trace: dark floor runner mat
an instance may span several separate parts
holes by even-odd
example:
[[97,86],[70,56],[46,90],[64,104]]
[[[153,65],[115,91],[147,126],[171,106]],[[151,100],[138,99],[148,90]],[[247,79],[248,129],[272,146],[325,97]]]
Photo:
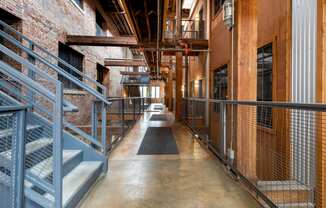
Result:
[[137,154],[140,155],[146,155],[165,154],[179,154],[179,153],[175,139],[171,128],[169,127],[149,127],[147,130],[140,147]]
[[150,121],[167,121],[168,120],[166,115],[164,114],[153,114],[150,119]]

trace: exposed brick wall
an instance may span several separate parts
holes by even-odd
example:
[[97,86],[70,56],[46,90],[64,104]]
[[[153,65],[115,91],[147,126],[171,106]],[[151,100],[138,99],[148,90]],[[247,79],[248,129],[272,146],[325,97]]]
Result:
[[[95,10],[99,6],[97,0],[84,0],[84,6],[81,11],[71,0],[0,0],[0,8],[1,8],[22,19],[22,33],[54,54],[58,56],[58,42],[65,42],[66,34],[79,35],[95,35],[96,31],[95,22]],[[73,48],[84,55],[84,73],[96,80],[97,72],[96,65],[98,63],[103,65],[104,59],[108,57],[123,58],[129,54],[124,49],[118,48],[99,47],[77,46],[73,46]],[[90,102],[95,98],[83,92],[65,93],[65,98],[74,104],[79,107],[79,112],[69,116],[69,120],[77,124],[88,124],[90,121]],[[120,70],[124,70],[122,67],[115,69],[111,69],[111,71],[104,81],[106,85],[110,87],[109,91],[111,96],[119,96],[122,91],[120,87]],[[105,14],[101,14],[106,18]],[[53,76],[58,77],[54,73]]]
[[16,16],[20,18],[22,18],[23,14],[23,0],[0,0],[0,8],[1,8]]

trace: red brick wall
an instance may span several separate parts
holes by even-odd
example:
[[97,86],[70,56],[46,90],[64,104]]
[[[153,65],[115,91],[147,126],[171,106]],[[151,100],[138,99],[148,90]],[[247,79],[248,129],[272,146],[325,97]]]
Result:
[[[70,0],[48,0],[44,1],[36,0],[6,0],[0,0],[0,8],[5,10],[22,19],[22,33],[37,43],[46,48],[55,55],[58,55],[58,41],[65,43],[66,34],[81,35],[95,35],[95,9],[98,8],[101,10],[97,2],[93,0],[84,0],[84,6],[82,11]],[[73,48],[84,55],[84,73],[85,73],[96,80],[97,73],[96,68],[97,63],[103,64],[105,58],[111,53],[116,51],[103,47],[73,46]],[[79,112],[70,117],[69,121],[79,124],[88,124],[90,119],[90,102],[95,98],[84,92],[78,91],[74,91],[72,92],[65,92],[65,98],[74,104],[79,107]],[[105,82],[107,87],[111,86],[110,77],[107,76]],[[121,78],[116,76],[114,79],[119,79],[119,82],[114,82],[115,85],[118,85]],[[117,92],[120,86],[113,86]],[[105,14],[101,14],[106,18]]]

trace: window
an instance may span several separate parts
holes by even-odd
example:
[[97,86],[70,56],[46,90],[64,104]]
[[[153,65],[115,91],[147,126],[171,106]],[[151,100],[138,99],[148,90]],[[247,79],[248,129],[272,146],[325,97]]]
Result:
[[79,8],[83,9],[83,0],[72,0]]
[[146,86],[142,86],[141,85],[140,90],[141,97],[148,97],[148,87]]
[[227,99],[228,75],[227,69],[227,65],[215,70],[214,75],[214,89],[213,93],[214,99],[221,100],[225,100]]
[[98,10],[96,10],[96,36],[106,36],[106,22],[102,15],[100,14]]
[[198,96],[199,98],[203,98],[203,80],[198,80]]
[[199,37],[195,37],[195,38],[204,39],[206,36],[205,31],[206,33],[205,24],[203,10],[203,8],[201,8],[199,12]]
[[[273,63],[272,44],[268,44],[268,45],[258,49],[257,58],[257,101],[272,101],[272,75]],[[258,106],[257,111],[257,123],[262,126],[265,127],[272,128],[272,108],[270,107]]]
[[226,0],[213,0],[213,11],[214,13],[212,14],[216,15],[220,12],[223,7],[223,5],[225,1]]
[[[217,100],[227,100],[227,96],[228,80],[228,72],[227,65],[225,65],[215,70],[213,78],[214,79],[213,98]],[[217,103],[215,106],[215,112],[219,112],[219,106]]]
[[190,84],[190,95],[191,97],[195,97],[195,81],[191,81]]
[[151,98],[160,98],[160,86],[152,86],[151,89]]
[[[66,45],[61,43],[59,43],[59,57],[66,62],[73,66],[78,70],[81,72],[83,71],[83,62],[84,56],[78,52]],[[81,88],[68,79],[60,75],[59,74],[58,78],[63,84],[64,88],[69,89],[75,89],[79,90]],[[60,67],[67,72],[78,79],[82,81],[83,80],[81,75],[77,73],[70,68],[61,63],[59,63],[59,67]]]
[[[97,63],[97,82],[103,85],[104,81],[104,79],[108,77],[109,69],[100,64]],[[102,89],[99,87],[97,87],[98,92],[102,93]]]

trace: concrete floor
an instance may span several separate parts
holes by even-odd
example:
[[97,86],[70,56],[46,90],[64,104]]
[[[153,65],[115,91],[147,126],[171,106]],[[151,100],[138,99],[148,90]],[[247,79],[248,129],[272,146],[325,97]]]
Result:
[[[113,152],[110,156],[109,163],[109,171],[106,177],[98,182],[85,200],[81,207],[86,208],[175,208],[251,208],[260,207],[256,202],[238,183],[233,180],[225,173],[224,168],[193,139],[191,133],[183,125],[173,122],[172,114],[169,114],[169,122],[152,121],[148,121],[152,113],[148,112],[143,117],[129,133],[117,148]],[[137,155],[138,149],[148,126],[154,127],[163,126],[171,126],[173,130],[179,150],[179,155]]]

